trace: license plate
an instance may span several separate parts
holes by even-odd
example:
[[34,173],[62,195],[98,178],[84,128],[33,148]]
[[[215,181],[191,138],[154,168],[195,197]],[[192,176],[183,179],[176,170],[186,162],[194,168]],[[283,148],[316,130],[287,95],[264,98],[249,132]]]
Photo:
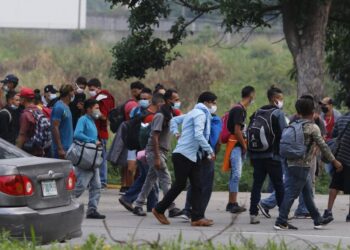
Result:
[[42,186],[43,196],[45,197],[52,196],[56,196],[58,194],[57,189],[56,183],[53,179],[53,181],[44,181],[42,182]]

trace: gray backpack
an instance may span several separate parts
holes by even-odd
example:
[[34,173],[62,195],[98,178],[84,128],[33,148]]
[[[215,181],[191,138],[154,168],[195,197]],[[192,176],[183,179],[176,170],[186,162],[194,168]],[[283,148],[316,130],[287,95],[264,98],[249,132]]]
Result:
[[311,122],[298,120],[294,122],[287,127],[283,130],[280,142],[280,155],[284,158],[290,160],[303,159],[307,153],[308,147],[305,143],[304,132],[303,128],[306,123],[310,123]]

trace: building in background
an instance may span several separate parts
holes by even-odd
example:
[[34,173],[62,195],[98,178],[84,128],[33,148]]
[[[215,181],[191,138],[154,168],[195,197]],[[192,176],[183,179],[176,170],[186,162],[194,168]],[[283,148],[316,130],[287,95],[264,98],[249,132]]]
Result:
[[44,29],[85,29],[86,25],[86,0],[0,0],[0,7],[1,11],[0,18],[0,28],[21,28]]

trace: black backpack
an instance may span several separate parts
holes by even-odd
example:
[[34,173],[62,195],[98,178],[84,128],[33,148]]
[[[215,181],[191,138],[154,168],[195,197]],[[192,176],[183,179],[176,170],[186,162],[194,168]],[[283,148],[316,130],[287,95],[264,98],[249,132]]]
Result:
[[129,150],[140,150],[143,148],[140,144],[140,136],[141,124],[143,120],[146,116],[150,114],[150,112],[149,111],[145,111],[140,115],[138,115],[131,119],[125,122],[126,125],[123,128],[122,133],[122,137],[124,144],[127,148]]
[[125,105],[131,100],[129,100],[124,103],[111,110],[108,115],[108,119],[110,123],[110,128],[113,133],[117,133],[118,129],[123,122],[126,121],[125,110]]
[[255,114],[251,118],[251,120],[247,130],[248,142],[248,150],[251,152],[268,152],[273,150],[273,144],[275,140],[275,134],[273,130],[272,124],[273,112],[278,108],[271,108],[269,109],[261,109],[257,110]]

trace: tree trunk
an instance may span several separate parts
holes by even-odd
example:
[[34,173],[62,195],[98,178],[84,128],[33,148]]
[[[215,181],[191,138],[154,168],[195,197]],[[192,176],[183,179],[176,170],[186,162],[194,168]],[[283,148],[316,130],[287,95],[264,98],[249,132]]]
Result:
[[[298,97],[305,94],[309,94],[314,96],[316,102],[323,98],[324,94],[324,77],[325,69],[324,65],[325,55],[325,43],[326,29],[332,0],[309,0],[307,4],[302,4],[300,1],[290,0],[285,2],[282,12],[283,16],[284,31],[289,49],[291,51],[296,69],[297,79],[297,91]],[[301,17],[304,17],[304,21],[300,21]]]

